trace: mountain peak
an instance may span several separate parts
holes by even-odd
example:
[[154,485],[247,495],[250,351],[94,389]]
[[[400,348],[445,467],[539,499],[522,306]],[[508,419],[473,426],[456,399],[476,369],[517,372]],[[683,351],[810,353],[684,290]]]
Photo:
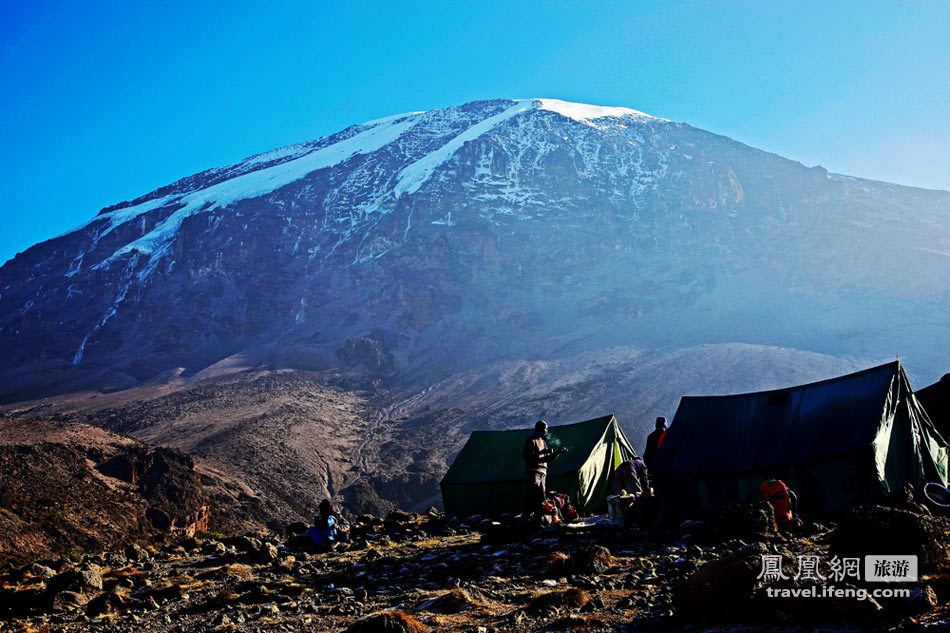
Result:
[[558,99],[537,98],[526,101],[532,101],[536,103],[538,109],[552,111],[577,121],[586,123],[597,119],[630,116],[653,119],[658,118],[637,110],[625,107],[603,106],[564,101]]
[[[619,118],[627,116],[660,120],[665,120],[631,108],[620,106],[606,106],[567,101],[559,99],[545,98],[520,98],[518,99],[499,99],[483,102],[472,102],[459,107],[463,107],[478,103],[487,103],[508,102],[516,104],[521,107],[520,111],[531,110],[543,110],[555,112],[565,117],[580,122],[585,123],[604,118]],[[414,111],[382,117],[364,122],[360,126],[373,126],[427,114],[441,109],[432,110]]]

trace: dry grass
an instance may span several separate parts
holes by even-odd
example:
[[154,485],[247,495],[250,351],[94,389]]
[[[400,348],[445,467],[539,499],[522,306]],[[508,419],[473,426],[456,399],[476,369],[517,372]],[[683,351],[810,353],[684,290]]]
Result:
[[403,632],[412,633],[425,633],[429,630],[419,621],[406,613],[399,611],[387,611],[382,613],[372,615],[355,622],[346,629],[346,633],[383,633],[388,632],[399,633]]
[[590,600],[590,596],[588,592],[579,588],[571,588],[566,590],[549,592],[537,595],[530,600],[528,607],[539,610],[546,610],[555,607],[567,607],[578,608],[582,607]]
[[112,570],[104,575],[119,578],[142,578],[146,576],[144,572],[131,566],[122,567],[122,568]]
[[569,555],[563,552],[557,551],[551,555],[547,569],[548,573],[556,575],[565,573],[569,571],[571,563],[571,559]]

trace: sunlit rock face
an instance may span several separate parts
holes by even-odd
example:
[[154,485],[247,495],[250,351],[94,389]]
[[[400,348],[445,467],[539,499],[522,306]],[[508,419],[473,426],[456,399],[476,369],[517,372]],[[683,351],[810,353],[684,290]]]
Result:
[[950,194],[830,174],[701,130],[624,108],[607,108],[540,99],[484,101],[370,121],[327,137],[257,155],[230,167],[209,170],[105,210],[69,233],[32,247],[0,269],[0,397],[12,399],[83,386],[122,388],[178,367],[194,372],[238,353],[261,367],[351,371],[399,383],[428,380],[490,361],[549,358],[621,345],[666,348],[731,341],[801,348],[838,356],[891,357],[897,351],[924,378],[943,374],[950,331],[947,284],[950,279]]

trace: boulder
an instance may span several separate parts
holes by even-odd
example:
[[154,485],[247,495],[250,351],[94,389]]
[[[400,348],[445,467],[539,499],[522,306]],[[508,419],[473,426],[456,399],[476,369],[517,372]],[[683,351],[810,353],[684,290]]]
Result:
[[862,557],[866,555],[900,554],[916,555],[922,569],[930,569],[947,559],[946,538],[938,523],[932,517],[900,509],[873,505],[854,508],[842,517],[830,538],[831,552],[841,557]]
[[180,584],[174,583],[165,587],[151,590],[148,594],[148,597],[155,601],[158,604],[180,599],[185,595],[185,590]]
[[127,601],[118,593],[114,591],[102,593],[88,602],[85,609],[86,615],[93,618],[112,612],[124,609],[127,605]]
[[386,520],[390,522],[399,523],[405,523],[409,522],[413,520],[413,515],[407,512],[396,509],[398,510],[393,510],[386,516]]
[[70,591],[61,591],[54,596],[52,602],[52,608],[54,611],[67,612],[77,611],[83,607],[89,599],[87,595],[78,592]]
[[290,523],[286,526],[285,533],[289,535],[305,534],[308,529],[308,525],[304,522],[299,521]]
[[261,542],[259,539],[246,535],[240,536],[222,538],[221,542],[227,546],[236,548],[239,552],[246,553],[252,553],[261,548]]
[[702,525],[702,536],[709,540],[719,542],[735,539],[740,539],[748,541],[758,541],[777,534],[777,528],[772,507],[765,501],[748,504],[732,504],[714,507],[708,511],[706,519]]
[[578,574],[602,574],[611,568],[613,564],[613,559],[609,550],[603,546],[593,545],[574,553],[571,557],[571,566],[574,572]]
[[911,616],[917,616],[929,613],[935,609],[939,604],[938,596],[932,587],[928,585],[924,585],[911,588],[911,594],[909,598],[904,597],[887,599],[884,603],[885,608],[889,611]]
[[276,559],[278,555],[277,547],[271,543],[263,543],[253,554],[254,560],[259,563],[267,563]]
[[192,536],[192,537],[187,538],[180,542],[180,546],[186,551],[192,551],[197,550],[200,546],[200,541],[196,538]]
[[311,552],[316,551],[316,544],[309,534],[296,534],[289,537],[286,541],[287,548],[295,552]]
[[88,593],[102,591],[103,585],[102,577],[98,566],[91,566],[83,570],[75,569],[63,572],[49,579],[47,586],[47,592],[51,597],[63,592]]

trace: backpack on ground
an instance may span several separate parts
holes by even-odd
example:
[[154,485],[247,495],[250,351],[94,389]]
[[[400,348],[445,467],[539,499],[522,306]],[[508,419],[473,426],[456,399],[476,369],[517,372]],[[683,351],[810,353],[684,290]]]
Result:
[[763,500],[768,501],[771,505],[773,509],[775,521],[780,528],[789,527],[794,527],[802,525],[800,519],[794,518],[792,505],[793,503],[794,494],[782,480],[773,479],[764,481],[760,485],[760,490]]

